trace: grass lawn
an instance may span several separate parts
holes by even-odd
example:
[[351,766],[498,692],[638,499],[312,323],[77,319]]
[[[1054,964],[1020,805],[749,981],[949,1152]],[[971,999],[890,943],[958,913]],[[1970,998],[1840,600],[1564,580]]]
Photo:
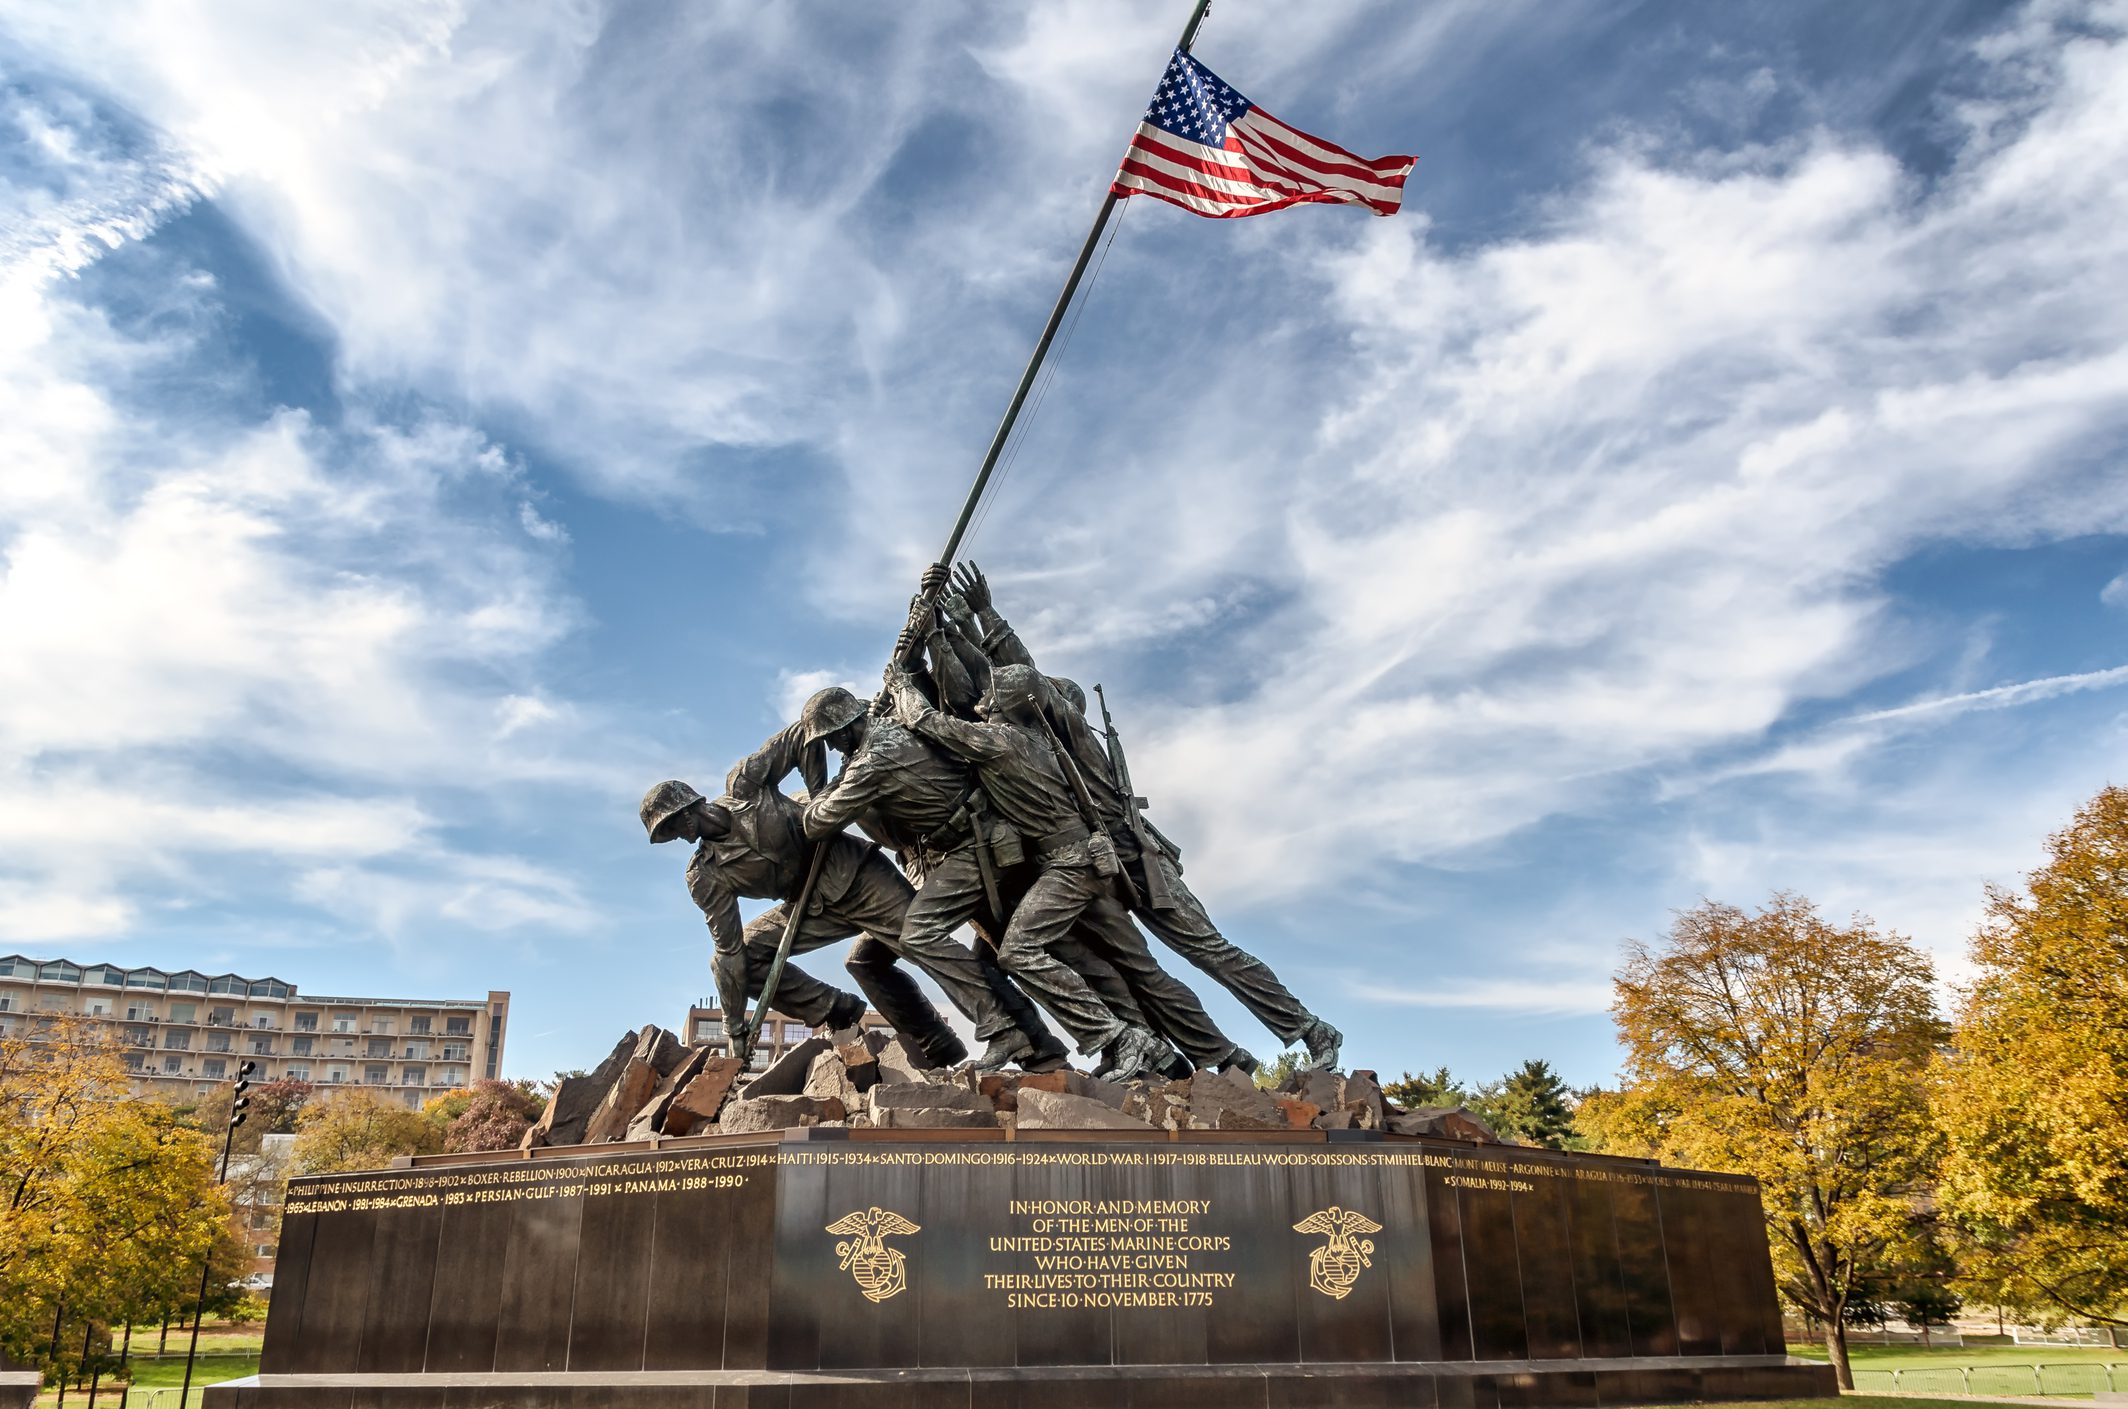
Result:
[[[202,1328],[199,1341],[199,1354],[258,1354],[262,1346],[264,1332],[261,1326],[210,1325]],[[135,1360],[156,1357],[158,1340],[156,1327],[135,1327],[131,1350]],[[182,1359],[189,1344],[191,1330],[172,1328],[164,1355]]]
[[[181,1354],[157,1359],[136,1359],[131,1363],[134,1375],[129,1403],[132,1409],[145,1409],[154,1390],[170,1391],[154,1399],[157,1409],[178,1409],[176,1391],[183,1383],[185,1362]],[[195,1363],[188,1409],[198,1409],[204,1386],[257,1373],[260,1356],[255,1349],[247,1353],[209,1355],[203,1352]],[[120,1387],[106,1379],[96,1397],[97,1405],[117,1406]],[[57,1390],[46,1390],[36,1399],[36,1409],[54,1409],[59,1400]],[[70,1389],[67,1396],[69,1409],[89,1404],[87,1392]]]
[[[2089,1398],[2097,1391],[2128,1390],[2128,1350],[2087,1347],[2018,1346],[1989,1338],[1989,1343],[1924,1348],[1917,1345],[1850,1346],[1857,1390],[1913,1394],[1970,1394],[1975,1396]],[[1791,1343],[1788,1350],[1796,1357],[1824,1361],[1823,1345]]]
[[[1911,1366],[1957,1365],[2019,1365],[2085,1363],[2128,1363],[2128,1348],[2017,1345],[2006,1343],[1975,1344],[1970,1338],[1964,1347],[1923,1347],[1916,1345],[1850,1345],[1850,1359],[1856,1368],[1890,1369]],[[1790,1343],[1787,1351],[1794,1357],[1823,1361],[1828,1357],[1822,1342]]]

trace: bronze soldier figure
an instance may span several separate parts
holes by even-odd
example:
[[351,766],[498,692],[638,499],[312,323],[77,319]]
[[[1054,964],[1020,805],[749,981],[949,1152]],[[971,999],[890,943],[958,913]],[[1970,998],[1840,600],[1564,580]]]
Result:
[[830,686],[807,700],[800,721],[807,739],[839,752],[845,761],[834,783],[810,797],[802,821],[810,837],[828,838],[854,823],[896,851],[916,888],[905,914],[900,944],[909,953],[954,954],[981,973],[985,995],[948,993],[976,1024],[976,1037],[988,1045],[976,1064],[981,1068],[1052,1066],[1061,1062],[1066,1050],[1047,1029],[1036,1010],[984,952],[964,950],[948,938],[954,928],[929,922],[943,884],[962,869],[981,869],[974,848],[984,843],[969,768],[887,719],[874,719],[865,703],[845,689]]
[[989,689],[977,707],[978,721],[959,720],[939,712],[901,669],[892,674],[894,702],[909,730],[970,761],[988,802],[1033,853],[1041,872],[1014,909],[999,948],[999,963],[1037,999],[1089,1055],[1114,1045],[1113,1075],[1121,1080],[1151,1073],[1164,1062],[1164,1045],[1147,1028],[1119,1019],[1079,976],[1049,952],[1108,888],[1110,881],[1096,872],[1088,847],[1090,837],[1059,761],[1035,717],[1034,671],[1007,666],[992,673]]
[[[1066,1050],[1042,1024],[1039,1014],[997,963],[992,952],[1013,907],[1035,877],[1021,860],[1018,839],[990,811],[965,762],[888,719],[874,718],[854,694],[831,686],[809,699],[803,717],[810,737],[817,737],[846,758],[840,777],[805,808],[807,833],[823,837],[853,822],[898,853],[917,888],[904,929],[904,946],[926,945],[968,923],[983,935],[974,952],[1010,1020],[1001,1031],[980,1023],[976,1035],[991,1044],[977,1065],[994,1068],[1010,1063],[1039,1068],[1060,1063]],[[1053,951],[1123,1021],[1166,1034],[1170,1025],[1153,1020],[1148,1011],[1202,1009],[1179,983],[1134,996],[1131,976],[1103,957],[1112,925],[1128,921],[1112,908],[1107,915],[1086,917]],[[1175,1023],[1200,1061],[1227,1059],[1233,1048],[1206,1017]],[[1188,1062],[1169,1070],[1186,1075]]]
[[[802,809],[775,784],[802,765],[810,780],[825,773],[824,760],[805,758],[802,732],[795,726],[780,733],[731,771],[724,796],[710,802],[682,781],[668,780],[653,787],[642,802],[641,818],[653,844],[680,838],[699,843],[687,869],[688,890],[708,921],[714,942],[713,973],[727,1021],[735,1024],[761,989],[788,922],[788,903],[802,883],[805,854]],[[928,1064],[945,1068],[966,1059],[966,1047],[920,990],[892,967],[912,889],[900,872],[867,841],[839,832],[819,843],[828,848],[817,888],[791,947],[795,955],[860,935],[850,968],[871,1006],[921,1049]],[[775,1000],[779,1009],[811,1025],[839,1029],[858,1025],[867,999],[837,990],[787,965]],[[738,896],[780,902],[742,927],[738,919]],[[950,943],[948,947],[972,970],[974,961]]]
[[[1343,1034],[1304,1007],[1266,964],[1228,941],[1184,881],[1178,848],[1136,815],[1140,804],[1124,795],[1103,742],[1086,719],[1084,694],[1070,681],[1038,676],[1041,711],[1071,754],[1132,881],[1137,902],[1132,913],[1152,933],[1227,989],[1284,1044],[1302,1043],[1308,1049],[1310,1069],[1333,1069],[1339,1056]],[[986,578],[974,564],[961,564],[954,586],[972,616],[981,655],[994,666],[1015,665],[1034,671],[1033,656],[995,608]],[[965,665],[967,652],[955,656]]]
[[[1050,949],[1054,957],[1081,976],[1126,1025],[1143,1025],[1185,1054],[1164,1068],[1169,1075],[1186,1075],[1190,1068],[1205,1067],[1256,1069],[1255,1059],[1221,1032],[1195,993],[1159,966],[1145,940],[1109,886],[1089,904],[1074,923],[1072,935]],[[945,617],[958,612],[972,625],[964,604],[950,594],[936,597],[939,611],[924,610],[946,580],[948,569],[936,564],[926,571],[911,619],[896,647],[898,660],[921,634],[931,663],[931,681],[950,714],[969,715],[989,679],[990,663],[970,641],[944,625]],[[1016,875],[1026,867],[1000,867],[1000,886],[1014,905],[1035,877]],[[1116,1054],[1105,1050],[1097,1075],[1112,1070]]]

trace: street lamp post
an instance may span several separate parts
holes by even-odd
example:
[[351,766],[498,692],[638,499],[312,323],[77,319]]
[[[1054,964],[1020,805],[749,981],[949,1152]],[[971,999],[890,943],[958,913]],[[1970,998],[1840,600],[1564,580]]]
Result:
[[[233,1085],[231,1109],[226,1128],[216,1181],[217,1186],[226,1181],[235,1129],[245,1121],[249,1100],[245,1094],[250,1084],[248,1077],[257,1070],[257,1063],[247,1059],[239,1064]],[[212,1240],[203,1254],[202,1273],[180,1396],[179,1409],[187,1406],[211,1270]]]

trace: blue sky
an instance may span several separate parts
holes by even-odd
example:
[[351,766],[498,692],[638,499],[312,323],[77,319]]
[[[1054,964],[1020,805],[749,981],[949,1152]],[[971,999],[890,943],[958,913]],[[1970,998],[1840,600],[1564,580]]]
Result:
[[[1111,690],[1139,778],[1216,917],[1348,1032],[1353,1064],[1487,1077],[1539,1055],[1582,1084],[1613,1071],[1606,982],[1620,946],[1706,895],[1748,905],[1785,886],[1914,936],[1955,980],[1986,883],[2013,881],[2080,801],[2128,770],[2128,5],[2110,4],[1222,4],[1197,54],[1271,112],[1359,151],[1420,153],[1400,217],[1318,208],[1229,223],[1130,202],[1054,381],[970,547],[1045,664]],[[820,682],[873,680],[916,572],[942,535],[1186,7],[1066,0],[1021,4],[49,4],[0,7],[0,948],[277,975],[315,992],[515,995],[510,1072],[570,1067],[708,989],[706,934],[680,886],[681,854],[644,845],[633,804],[661,776],[714,779]],[[1273,1042],[1216,992],[1214,1011],[1244,1044]]]

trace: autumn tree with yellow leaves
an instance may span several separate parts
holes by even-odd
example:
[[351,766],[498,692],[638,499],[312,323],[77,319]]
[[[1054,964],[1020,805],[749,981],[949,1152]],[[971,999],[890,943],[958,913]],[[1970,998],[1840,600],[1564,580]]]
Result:
[[1756,914],[1710,901],[1679,915],[1660,943],[1629,943],[1612,1007],[1626,1058],[1621,1089],[1584,1102],[1576,1122],[1598,1147],[1694,1168],[1749,1173],[1760,1181],[1777,1277],[1784,1297],[1824,1328],[1826,1346],[1842,1387],[1851,1388],[1845,1317],[1856,1297],[1895,1268],[1917,1233],[1916,1196],[1935,1167],[1938,1143],[1928,1105],[1928,1072],[1943,1029],[1932,1002],[1932,965],[1911,942],[1858,917],[1841,926],[1829,922],[1803,897],[1779,892]]
[[1967,1238],[1962,1250],[1967,1278],[1997,1297],[2064,1317],[2128,1327],[2128,789],[2108,786],[2049,841],[2049,859],[2019,891],[1990,888],[1987,916],[1971,947],[1978,978],[1964,991],[1936,1093],[1936,1116],[1948,1143],[1939,1192],[1945,1211]]
[[22,1031],[0,1040],[0,1342],[20,1359],[46,1352],[54,1322],[115,1324],[128,1319],[148,1319],[195,1296],[201,1259],[217,1240],[228,1238],[229,1206],[214,1183],[210,1143],[166,1105],[131,1099],[123,1058],[103,1025],[73,1014],[39,1014]]
[[376,1092],[356,1088],[307,1104],[296,1117],[296,1138],[292,1152],[293,1171],[298,1174],[338,1173],[387,1167],[395,1157],[436,1153],[443,1148],[444,1126],[440,1120]]

